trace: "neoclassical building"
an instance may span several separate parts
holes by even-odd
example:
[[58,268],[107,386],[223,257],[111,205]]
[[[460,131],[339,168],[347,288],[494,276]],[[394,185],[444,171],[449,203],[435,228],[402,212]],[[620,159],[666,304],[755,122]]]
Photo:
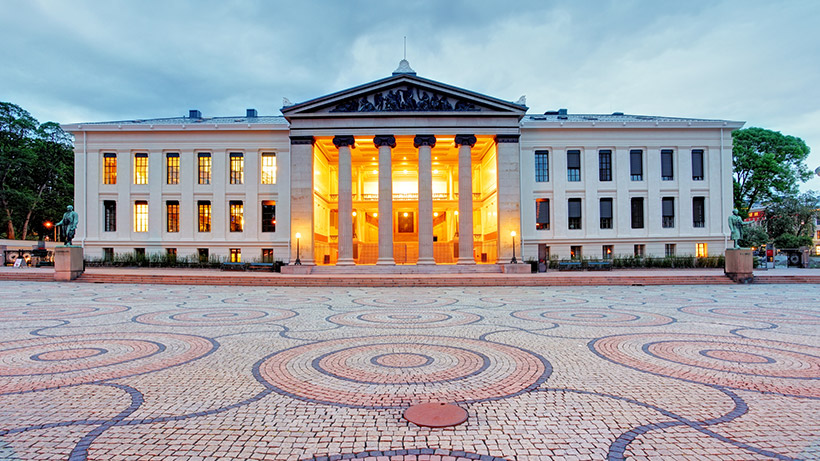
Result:
[[397,70],[386,78],[282,108],[282,116],[261,116],[249,108],[244,116],[212,117],[193,109],[184,117],[70,124],[63,127],[75,136],[75,203],[81,222],[75,242],[84,245],[88,257],[101,257],[124,252],[194,254],[228,258],[235,261],[278,260],[305,265],[467,265],[509,262],[515,253],[518,258],[607,258],[617,255],[721,255],[727,246],[727,221],[732,205],[731,132],[744,124],[732,121],[614,114],[573,114],[564,109],[531,115],[522,101],[510,102],[417,76],[404,60]]

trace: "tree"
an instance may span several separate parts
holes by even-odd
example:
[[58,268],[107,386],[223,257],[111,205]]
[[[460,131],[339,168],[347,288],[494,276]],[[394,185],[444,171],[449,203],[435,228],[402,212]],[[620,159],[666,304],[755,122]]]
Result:
[[[6,237],[14,240],[17,236],[17,229],[20,229],[22,240],[28,237],[32,219],[57,216],[54,209],[60,210],[73,200],[73,149],[70,136],[64,132],[58,124],[51,122],[40,124],[26,111],[15,104],[0,102],[0,204]],[[42,230],[39,220],[37,229]]]
[[772,239],[770,239],[765,227],[762,225],[745,225],[743,231],[743,236],[738,245],[743,248],[759,247],[767,243]]
[[768,206],[766,212],[766,226],[769,237],[774,241],[775,245],[781,248],[795,248],[801,246],[810,246],[812,242],[812,234],[814,230],[814,224],[818,214],[818,196],[813,190],[797,196],[784,196],[777,199]]
[[734,204],[744,217],[752,205],[758,202],[768,202],[780,195],[796,194],[798,183],[806,181],[811,177],[811,173],[804,163],[811,151],[802,139],[761,128],[752,127],[732,132],[733,140]]

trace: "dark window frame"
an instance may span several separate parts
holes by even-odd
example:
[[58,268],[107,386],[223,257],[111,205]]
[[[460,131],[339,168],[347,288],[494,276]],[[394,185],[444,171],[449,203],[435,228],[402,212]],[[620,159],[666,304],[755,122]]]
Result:
[[704,181],[704,169],[705,151],[702,149],[694,149],[691,151],[692,167],[692,181]]
[[599,199],[599,207],[600,229],[612,229],[613,227],[614,202],[613,198],[608,197],[604,197]]
[[114,200],[103,200],[104,216],[104,232],[116,232],[116,225],[117,221],[116,216],[116,206],[117,202]]
[[180,178],[180,157],[179,153],[166,153],[166,184],[171,185],[175,185],[179,184]]
[[536,150],[534,154],[535,178],[535,182],[549,182],[549,150]]
[[212,226],[212,206],[210,201],[202,200],[197,202],[197,211],[198,227],[197,225],[198,232],[204,233],[207,232],[211,232]]
[[664,181],[670,181],[674,180],[674,149],[663,149],[660,151],[661,159],[661,179]]
[[630,175],[631,181],[643,181],[643,149],[631,149],[630,152]]
[[612,181],[612,150],[608,149],[600,149],[599,152],[599,181],[603,182],[607,182]]
[[276,232],[276,201],[271,200],[261,201],[261,232]]
[[244,203],[240,200],[231,200],[229,203],[229,232],[244,232]]
[[579,182],[582,180],[581,171],[581,151],[577,149],[571,149],[566,151],[567,157],[567,182]]
[[180,231],[180,216],[179,201],[175,200],[167,200],[166,203],[166,232],[171,233],[176,233]]
[[229,155],[229,184],[236,185],[240,185],[244,184],[244,153],[238,152],[231,152]]
[[211,153],[203,152],[197,153],[198,165],[198,184],[203,185],[207,185],[211,184],[212,176],[212,160]]
[[644,197],[632,197],[630,200],[631,229],[644,229]]
[[536,214],[535,212],[536,222],[536,230],[550,230],[550,199],[540,198],[535,200]]
[[[571,198],[567,200],[568,207],[567,211],[568,221],[568,229],[575,230],[582,229],[582,217],[583,213],[582,208],[582,199],[578,198]],[[577,206],[573,205],[577,203]],[[575,210],[578,213],[574,213]]]
[[706,215],[705,210],[705,197],[701,196],[697,196],[692,198],[693,213],[693,228],[705,228],[705,219]]
[[662,219],[662,228],[675,228],[675,214],[674,210],[675,202],[675,197],[663,197],[661,201]]

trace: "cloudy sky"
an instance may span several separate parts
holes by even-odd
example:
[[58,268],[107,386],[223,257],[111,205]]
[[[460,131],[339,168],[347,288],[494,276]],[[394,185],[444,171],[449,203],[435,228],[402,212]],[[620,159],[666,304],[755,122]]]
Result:
[[[112,1],[0,0],[0,100],[19,104],[41,121],[53,120],[62,123],[180,116],[195,107],[207,115],[239,115],[251,107],[266,115],[279,114],[283,96],[296,103],[390,75],[403,55],[403,37],[407,36],[407,59],[421,76],[513,101],[526,94],[531,114],[567,107],[573,113],[625,113],[738,120],[801,137],[813,148],[809,163],[812,170],[820,165],[820,2],[739,0],[713,1],[604,0],[599,1],[379,0],[258,2],[218,0]],[[815,177],[802,188],[820,190],[820,178]]]

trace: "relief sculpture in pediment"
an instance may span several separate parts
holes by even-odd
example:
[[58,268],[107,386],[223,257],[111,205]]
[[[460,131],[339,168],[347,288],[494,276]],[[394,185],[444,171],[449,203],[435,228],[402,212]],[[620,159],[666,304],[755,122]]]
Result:
[[[421,90],[408,86],[408,87],[392,89],[388,91],[346,100],[337,104],[330,112],[378,112],[411,111],[480,111],[481,109],[471,102]],[[455,103],[451,103],[451,98]]]

